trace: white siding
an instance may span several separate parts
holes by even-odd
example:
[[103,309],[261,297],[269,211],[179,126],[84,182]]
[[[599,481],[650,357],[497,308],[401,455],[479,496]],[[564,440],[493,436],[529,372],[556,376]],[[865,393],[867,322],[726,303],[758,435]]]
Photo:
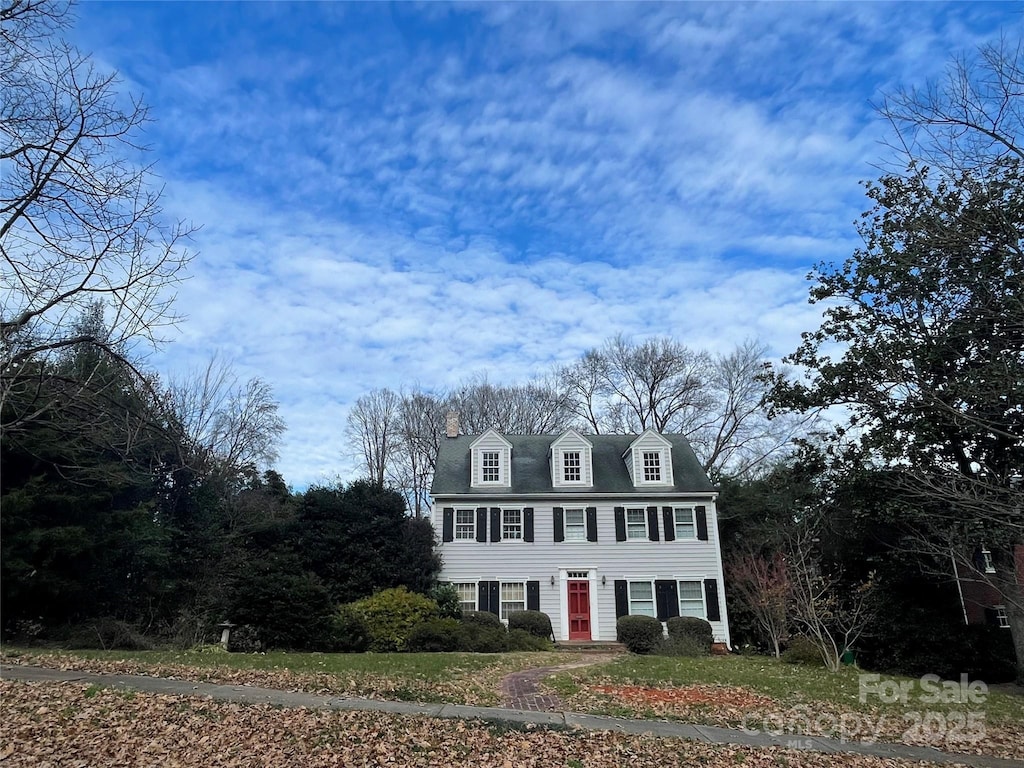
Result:
[[[721,620],[711,623],[716,641],[729,642],[728,626],[718,538],[717,518],[714,501],[709,498],[683,500],[653,493],[648,496],[638,493],[634,499],[591,501],[585,495],[499,502],[484,498],[435,498],[434,523],[443,564],[441,580],[455,582],[536,580],[540,582],[540,609],[552,619],[556,639],[567,639],[563,608],[566,600],[565,571],[590,571],[592,637],[596,640],[616,640],[614,582],[618,579],[717,579]],[[442,507],[470,506],[478,507],[532,507],[534,511],[534,542],[512,541],[480,543],[473,541],[440,542]],[[694,504],[706,507],[709,540],[664,541],[662,506]],[[627,506],[658,506],[659,541],[615,541],[614,507]],[[596,507],[598,542],[554,542],[553,510],[555,506],[565,508]]]

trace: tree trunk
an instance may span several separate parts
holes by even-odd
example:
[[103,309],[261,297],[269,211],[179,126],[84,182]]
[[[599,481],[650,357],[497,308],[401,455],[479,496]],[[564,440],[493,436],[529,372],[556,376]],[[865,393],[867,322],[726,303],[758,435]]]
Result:
[[1022,603],[1022,588],[1015,584],[1009,584],[1004,587],[1005,608],[1016,657],[1017,681],[1024,684],[1024,603]]

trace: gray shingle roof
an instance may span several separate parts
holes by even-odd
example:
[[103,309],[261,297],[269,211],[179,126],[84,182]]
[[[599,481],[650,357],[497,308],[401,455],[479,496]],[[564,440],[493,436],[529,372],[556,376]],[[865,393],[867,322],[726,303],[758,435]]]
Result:
[[633,485],[623,455],[638,435],[584,435],[593,445],[592,452],[594,487],[552,487],[549,461],[551,445],[560,435],[501,435],[512,444],[511,488],[471,488],[471,445],[480,435],[466,435],[442,440],[431,490],[433,496],[465,494],[487,496],[513,494],[611,494],[632,493],[649,496],[654,492],[684,492],[695,493],[714,492],[715,488],[708,479],[687,440],[681,435],[661,435],[672,444],[673,486],[655,489],[648,487],[639,490]]

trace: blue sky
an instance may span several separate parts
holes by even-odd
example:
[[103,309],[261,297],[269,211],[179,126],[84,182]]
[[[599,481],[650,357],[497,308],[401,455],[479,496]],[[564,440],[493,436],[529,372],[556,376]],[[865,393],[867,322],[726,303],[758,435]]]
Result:
[[169,214],[198,224],[189,279],[178,290],[177,309],[187,318],[149,362],[167,376],[202,365],[214,352],[233,360],[241,376],[259,376],[272,384],[288,426],[278,467],[294,487],[352,473],[343,434],[347,410],[357,396],[375,387],[447,387],[476,374],[509,384],[546,371],[619,332],[635,338],[666,334],[694,346],[723,351],[748,337],[761,338],[779,358],[817,325],[818,309],[807,305],[807,274],[815,261],[846,259],[859,244],[852,223],[868,204],[858,181],[876,177],[889,154],[880,142],[890,133],[871,108],[885,92],[940,76],[949,58],[1005,33],[1018,37],[1024,5],[1017,3],[413,4],[116,2],[94,0],[80,4],[72,37],[147,101],[155,122],[147,130]]

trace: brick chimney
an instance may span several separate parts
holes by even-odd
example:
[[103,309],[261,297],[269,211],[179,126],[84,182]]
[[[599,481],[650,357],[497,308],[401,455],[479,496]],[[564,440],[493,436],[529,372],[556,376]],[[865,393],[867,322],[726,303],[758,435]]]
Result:
[[459,434],[459,417],[457,412],[453,411],[449,411],[446,416],[446,421],[445,425],[447,438],[456,438]]

